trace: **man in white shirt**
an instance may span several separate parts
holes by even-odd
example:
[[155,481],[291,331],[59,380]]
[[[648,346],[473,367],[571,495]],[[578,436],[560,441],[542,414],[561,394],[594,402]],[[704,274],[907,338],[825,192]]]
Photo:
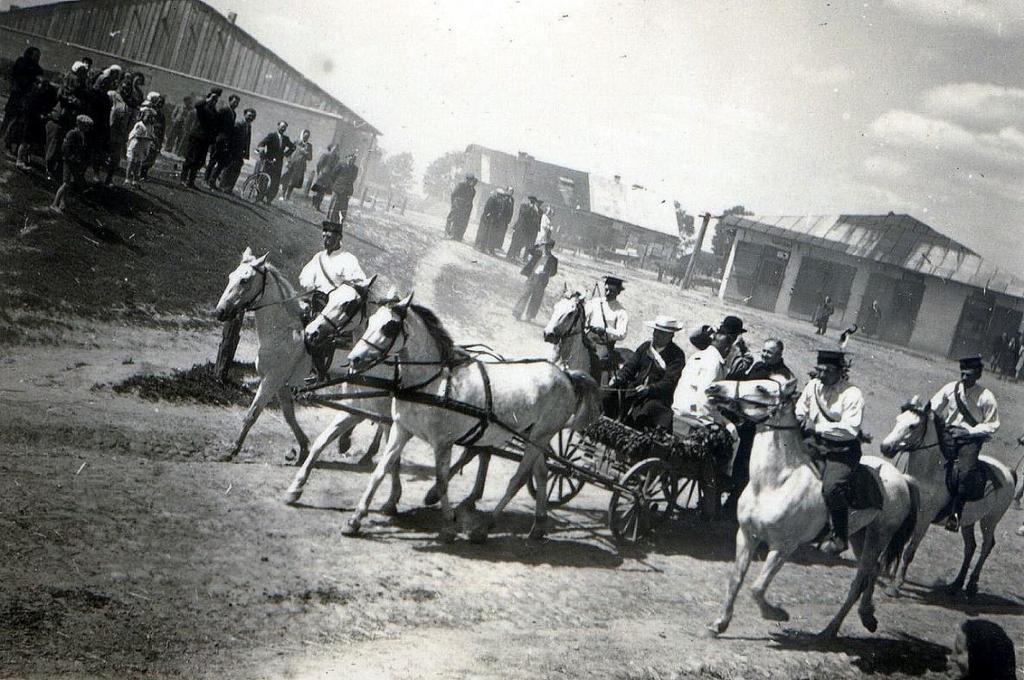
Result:
[[814,443],[824,457],[825,465],[822,475],[822,493],[829,513],[832,532],[830,538],[821,545],[821,550],[835,556],[846,550],[848,543],[848,514],[853,492],[854,475],[861,456],[861,427],[863,418],[864,400],[860,389],[849,382],[848,365],[844,352],[836,350],[819,350],[815,374],[802,391],[795,408],[796,416],[806,434],[813,437]]
[[[303,268],[299,277],[300,286],[304,289],[313,292],[305,306],[305,322],[311,321],[325,306],[330,292],[345,282],[365,283],[366,277],[355,256],[342,250],[343,224],[324,220],[322,224],[322,241],[325,249],[316,254]],[[325,349],[317,351],[312,357],[316,376],[321,379],[325,379],[332,360],[334,351],[332,346],[328,344]]]
[[[720,412],[708,402],[706,390],[712,383],[728,378],[728,366],[726,358],[732,353],[732,349],[740,335],[746,332],[741,319],[735,316],[726,316],[716,331],[706,333],[710,338],[710,343],[687,360],[673,396],[673,410],[682,421],[694,425],[709,425],[713,423],[724,425],[728,422]],[[703,342],[695,343],[698,348]],[[701,327],[703,331],[711,327]]]
[[624,279],[610,275],[604,277],[604,296],[600,298],[592,298],[585,304],[587,336],[594,347],[598,360],[593,377],[602,384],[607,384],[609,374],[618,368],[617,356],[614,349],[616,343],[625,339],[627,333],[629,317],[625,309],[617,299],[623,289]]
[[983,371],[981,356],[970,356],[959,359],[960,380],[947,383],[931,398],[931,409],[943,421],[942,444],[946,454],[957,456],[954,470],[957,486],[957,491],[952,513],[948,518],[945,528],[950,531],[957,531],[965,502],[978,499],[984,492],[984,483],[978,461],[982,444],[998,431],[1000,425],[997,402],[992,392],[978,383]]

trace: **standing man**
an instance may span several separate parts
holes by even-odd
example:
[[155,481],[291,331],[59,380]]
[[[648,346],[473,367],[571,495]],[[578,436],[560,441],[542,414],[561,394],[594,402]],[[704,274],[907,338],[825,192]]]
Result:
[[823,301],[816,308],[813,315],[812,322],[816,327],[816,335],[826,335],[829,320],[834,311],[834,306],[829,295],[825,295]]
[[328,222],[344,222],[347,218],[347,212],[349,204],[359,172],[359,168],[356,163],[357,153],[350,153],[345,158],[345,162],[337,166],[333,174],[333,196],[328,211]]
[[476,250],[490,254],[498,221],[503,207],[503,189],[499,187],[490,196],[487,200],[481,214],[474,244]]
[[514,188],[509,185],[501,195],[500,210],[495,219],[487,248],[492,254],[497,250],[501,250],[503,246],[507,230],[513,216],[515,207],[514,200]]
[[335,143],[327,146],[327,151],[321,155],[316,164],[314,177],[307,193],[311,195],[313,207],[320,213],[323,197],[333,182],[334,172],[340,161],[338,147]]
[[212,189],[217,189],[217,178],[231,162],[230,150],[232,138],[237,118],[236,110],[240,102],[240,96],[233,94],[228,97],[228,105],[217,108],[216,117],[216,132],[205,174],[206,183]]
[[552,253],[554,241],[548,240],[531,251],[527,262],[520,273],[528,277],[525,289],[513,308],[513,317],[519,321],[524,314],[527,321],[532,321],[543,301],[545,289],[550,279],[557,274],[558,266],[558,259]]
[[262,199],[267,205],[271,204],[273,199],[277,194],[279,190],[283,168],[284,159],[294,151],[295,145],[285,133],[288,127],[288,123],[284,121],[278,121],[277,130],[268,134],[260,143],[257,148],[261,154],[263,165],[262,171],[269,175],[271,182],[266,192]]
[[639,346],[631,359],[625,363],[610,381],[609,386],[616,388],[604,400],[604,413],[610,417],[622,419],[625,424],[640,430],[655,428],[671,432],[673,425],[673,415],[672,406],[674,393],[686,362],[684,351],[673,342],[674,334],[682,328],[678,321],[665,315],[660,315],[654,320],[646,324],[652,330],[652,338]]
[[476,177],[471,173],[466,175],[465,180],[459,183],[451,193],[451,206],[446,225],[446,235],[453,240],[461,241],[467,227],[472,211],[475,194]]
[[797,401],[795,412],[805,434],[824,458],[825,464],[822,476],[822,492],[829,515],[831,535],[819,548],[830,555],[839,555],[848,547],[848,513],[854,490],[853,485],[854,475],[862,453],[861,447],[864,400],[860,389],[849,382],[849,364],[843,352],[838,350],[819,350],[817,354],[816,376],[808,382]]
[[606,384],[609,374],[618,368],[617,356],[614,350],[616,343],[625,339],[628,329],[628,314],[618,299],[624,287],[624,279],[609,275],[604,277],[604,297],[589,299],[585,306],[587,337],[594,347],[598,359],[597,366],[593,367],[593,377],[601,384]]
[[222,93],[222,88],[214,87],[203,100],[194,105],[195,117],[195,122],[188,136],[188,142],[181,174],[181,184],[187,188],[195,188],[195,180],[199,170],[205,163],[210,146],[214,141],[219,131],[218,126],[217,103]]
[[542,201],[535,196],[528,196],[527,201],[521,203],[509,248],[505,258],[511,261],[519,260],[522,249],[529,247],[533,243],[540,228]]
[[882,313],[878,300],[873,300],[871,306],[867,309],[864,317],[859,324],[860,329],[866,336],[871,337],[876,336],[879,330]]
[[943,452],[947,457],[955,456],[954,472],[957,488],[952,511],[945,526],[948,531],[958,531],[965,502],[980,498],[984,492],[984,483],[978,463],[978,459],[982,445],[996,433],[1000,426],[997,401],[991,391],[979,384],[983,370],[982,357],[975,355],[959,359],[960,380],[947,383],[931,398],[931,409],[945,424],[940,434]]
[[219,181],[220,190],[231,195],[245,161],[250,158],[251,138],[251,125],[258,115],[253,108],[246,108],[243,113],[243,119],[235,124],[232,133],[228,150],[229,163],[219,174],[214,176],[214,182]]
[[[324,220],[322,224],[322,241],[325,249],[316,254],[303,268],[299,277],[300,286],[307,291],[313,291],[305,311],[307,321],[313,319],[325,306],[330,292],[344,282],[364,282],[366,277],[355,256],[350,253],[341,250],[343,234],[343,224]],[[321,380],[326,378],[334,353],[334,347],[328,344],[325,349],[317,351],[312,357],[315,374]]]

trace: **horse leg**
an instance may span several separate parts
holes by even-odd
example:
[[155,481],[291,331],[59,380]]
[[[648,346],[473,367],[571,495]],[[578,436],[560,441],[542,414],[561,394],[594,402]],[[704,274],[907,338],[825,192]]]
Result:
[[[528,475],[532,472],[538,449],[534,446],[526,446],[521,460],[513,476],[509,481],[504,494],[495,507],[489,514],[488,519],[473,528],[469,535],[471,542],[480,543],[485,541],[491,528],[496,524],[497,518],[515,494],[525,483]],[[528,431],[525,435],[529,437]]]
[[229,462],[239,453],[249,431],[258,418],[270,397],[277,389],[271,390],[270,385],[271,381],[268,376],[261,381],[256,393],[243,419],[242,427],[234,445],[229,452],[219,458],[219,462]]
[[534,540],[542,539],[545,535],[547,519],[547,468],[546,455],[540,454],[533,466],[533,474],[537,492],[535,500],[535,518],[528,537]]
[[[472,455],[477,455],[478,459],[478,465],[477,472],[473,487],[470,493],[457,505],[457,510],[475,510],[476,504],[483,496],[488,468],[491,455],[485,451],[480,451]],[[465,465],[466,452],[463,457],[459,462],[463,465]]]
[[370,445],[362,456],[356,461],[356,465],[361,466],[369,466],[372,462],[374,456],[378,453],[381,442],[386,440],[389,426],[385,423],[378,423],[375,433]]
[[720,617],[707,627],[712,636],[716,636],[726,631],[732,619],[735,602],[739,591],[745,577],[755,550],[760,543],[750,538],[742,524],[736,534],[736,549],[734,567],[729,582]]
[[[847,597],[838,611],[828,625],[817,636],[818,641],[824,641],[834,639],[847,615],[855,602],[864,594],[873,592],[873,585],[878,573],[878,561],[881,551],[882,542],[878,538],[877,531],[873,529],[868,529],[863,549],[858,561],[857,571],[848,591]],[[868,630],[872,630],[871,621],[873,617],[873,606],[869,599],[866,604],[862,602],[859,610],[862,622]]]
[[285,502],[289,504],[295,504],[301,496],[313,466],[327,446],[342,433],[350,431],[361,421],[361,417],[345,413],[336,417],[328,427],[318,435],[314,441],[311,449],[303,461],[292,483],[286,491]]
[[948,595],[956,595],[962,588],[968,572],[970,564],[977,546],[973,525],[963,525],[961,530],[964,546],[964,555],[962,564],[957,576],[954,581],[948,584],[943,588]]
[[385,515],[390,516],[394,516],[398,514],[398,505],[401,499],[402,489],[400,473],[400,461],[396,461],[389,469],[391,478],[391,490],[388,498],[382,506],[380,512]]
[[926,519],[918,523],[915,533],[904,550],[898,562],[895,575],[890,583],[885,590],[886,595],[892,597],[898,597],[905,582],[907,569],[914,558],[917,550],[925,535],[929,527],[929,523]]
[[457,528],[450,505],[448,497],[448,484],[451,474],[450,466],[451,460],[451,444],[435,448],[435,474],[438,490],[442,516],[442,527],[438,535],[438,541],[448,543],[454,541],[457,535]]
[[[464,449],[462,454],[455,464],[451,466],[448,481],[456,474],[460,472],[464,467],[477,453],[477,449],[469,447]],[[436,482],[428,491],[425,495],[423,503],[427,506],[431,506],[437,504],[440,498]]]
[[990,515],[982,519],[981,523],[982,541],[981,550],[978,561],[975,566],[967,583],[965,592],[968,597],[974,597],[978,591],[978,583],[983,566],[987,558],[995,545],[995,529],[999,518],[994,518]]
[[406,443],[412,438],[413,434],[395,423],[391,428],[384,454],[379,461],[371,476],[370,480],[353,513],[342,530],[342,535],[351,536],[358,534],[362,520],[368,513],[369,505],[377,488],[392,465],[398,466],[401,452]]
[[296,418],[292,394],[291,389],[288,385],[284,385],[278,390],[277,395],[283,416],[291,429],[295,437],[299,447],[299,452],[297,462],[299,465],[305,460],[309,453],[309,440],[301,428]]
[[763,567],[757,579],[751,588],[751,594],[759,608],[762,618],[767,620],[784,622],[789,620],[789,615],[782,607],[770,604],[766,598],[766,592],[771,582],[795,547],[788,546],[784,549],[776,548],[770,549]]

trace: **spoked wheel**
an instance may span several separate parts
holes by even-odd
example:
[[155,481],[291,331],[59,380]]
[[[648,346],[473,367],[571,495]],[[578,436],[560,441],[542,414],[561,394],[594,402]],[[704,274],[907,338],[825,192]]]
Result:
[[[549,506],[561,506],[576,496],[582,489],[584,482],[571,474],[554,469],[557,466],[549,466],[547,482],[547,498]],[[552,446],[558,458],[579,464],[584,456],[579,449],[581,437],[576,431],[570,429],[559,432],[552,442]],[[532,497],[536,499],[537,489],[532,474],[527,479],[528,490]]]
[[255,203],[258,200],[259,194],[257,181],[258,175],[252,175],[245,180],[243,184],[241,194],[244,200]]
[[666,520],[674,509],[677,492],[677,481],[671,469],[662,459],[650,458],[638,463],[629,469],[620,482],[628,491],[615,490],[609,505],[609,528],[617,539],[630,542],[637,541]]
[[680,509],[689,509],[696,510],[700,508],[702,503],[702,490],[698,481],[690,478],[683,478],[680,482],[678,488],[678,495],[676,499],[676,506]]

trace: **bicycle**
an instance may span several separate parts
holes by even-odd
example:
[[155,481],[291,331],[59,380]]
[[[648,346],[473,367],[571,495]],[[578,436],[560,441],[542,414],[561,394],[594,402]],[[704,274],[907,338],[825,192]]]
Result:
[[259,203],[265,200],[272,181],[270,176],[265,170],[266,166],[271,163],[261,155],[252,174],[244,181],[241,191],[241,195],[244,200],[254,203]]

